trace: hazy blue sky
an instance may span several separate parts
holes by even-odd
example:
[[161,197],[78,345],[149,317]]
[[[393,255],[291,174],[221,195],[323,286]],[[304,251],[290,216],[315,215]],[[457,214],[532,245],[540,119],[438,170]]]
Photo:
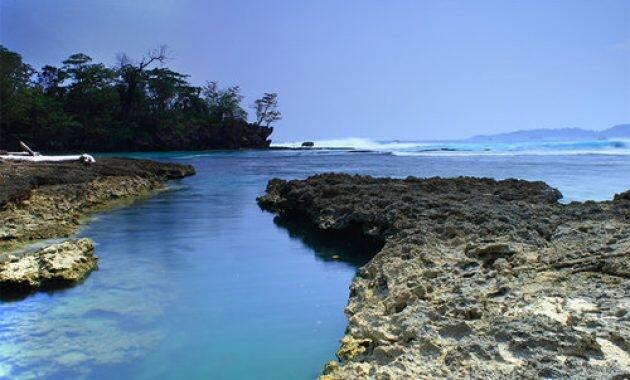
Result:
[[243,89],[249,105],[262,91],[278,91],[284,118],[274,134],[276,140],[337,138],[353,136],[380,139],[428,139],[464,137],[475,134],[544,127],[577,127],[601,129],[630,120],[630,1],[573,0],[561,1],[375,1],[371,0],[351,1],[206,1],[166,0],[125,1],[49,0],[0,0],[0,42],[21,54],[35,67],[58,62],[78,50],[110,64],[120,51],[139,58],[149,48],[165,43],[172,51],[171,67],[190,74],[193,84],[215,79],[225,85],[239,84]]

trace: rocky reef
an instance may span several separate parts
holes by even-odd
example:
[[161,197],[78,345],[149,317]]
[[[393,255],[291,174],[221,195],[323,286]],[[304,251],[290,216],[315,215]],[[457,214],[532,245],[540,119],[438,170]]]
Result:
[[93,253],[93,246],[89,239],[73,240],[49,246],[35,252],[14,254],[10,252],[41,239],[66,238],[76,232],[84,218],[94,212],[117,204],[122,201],[148,195],[164,186],[165,181],[194,174],[193,166],[122,158],[100,158],[94,165],[86,166],[77,162],[37,163],[0,161],[0,290],[3,296],[15,290],[34,289],[51,285],[73,284],[83,279],[96,265],[97,258]]
[[325,173],[302,180],[287,181],[275,179],[269,182],[266,194],[258,199],[260,206],[278,214],[280,218],[300,219],[324,230],[361,230],[366,238],[380,242],[382,248],[358,273],[352,284],[347,308],[348,326],[337,354],[339,360],[327,364],[321,379],[477,378],[627,378],[630,374],[630,267],[630,192],[617,195],[613,201],[560,204],[560,192],[541,182],[460,177],[451,179],[433,178],[388,179]]
[[92,240],[84,238],[77,240],[68,240],[59,244],[52,244],[33,253],[24,255],[9,255],[0,265],[0,297],[25,294],[35,289],[51,289],[76,284],[85,278],[97,265],[97,258],[94,254],[94,246]]

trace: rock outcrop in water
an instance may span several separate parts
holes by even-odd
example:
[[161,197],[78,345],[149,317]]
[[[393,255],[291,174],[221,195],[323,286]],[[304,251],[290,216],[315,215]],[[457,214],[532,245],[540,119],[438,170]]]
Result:
[[383,242],[385,246],[358,273],[351,286],[349,302],[346,311],[349,323],[337,355],[340,361],[327,364],[322,379],[472,378],[625,378],[630,376],[630,267],[630,191],[619,195],[612,201],[559,204],[561,193],[541,182],[469,178],[387,179],[337,174],[326,174],[295,181],[271,180],[259,205],[284,217],[300,218],[325,230],[361,229],[365,235]]
[[[74,283],[79,281],[96,266],[96,257],[92,253],[92,244],[84,240],[66,242],[59,246],[54,245],[39,251],[19,256],[9,255],[9,251],[40,239],[59,238],[67,237],[76,232],[83,218],[94,212],[126,200],[148,195],[164,186],[165,180],[182,178],[194,174],[193,166],[122,158],[99,158],[93,166],[85,166],[77,162],[39,163],[17,162],[0,162],[0,271],[0,291],[18,287],[37,288],[43,283]],[[55,281],[62,278],[68,281]]]
[[76,284],[85,278],[97,265],[97,258],[94,254],[94,246],[92,241],[86,238],[77,240],[69,240],[59,244],[54,244],[41,249],[33,253],[24,255],[9,255],[0,265],[0,293],[23,293],[40,288],[51,288]]
[[0,249],[6,250],[12,246],[39,239],[64,237],[76,231],[83,216],[99,208],[108,206],[117,201],[148,194],[162,186],[166,180],[181,178],[194,174],[193,166],[122,158],[99,158],[93,166],[85,166],[79,163],[48,163],[0,162]]

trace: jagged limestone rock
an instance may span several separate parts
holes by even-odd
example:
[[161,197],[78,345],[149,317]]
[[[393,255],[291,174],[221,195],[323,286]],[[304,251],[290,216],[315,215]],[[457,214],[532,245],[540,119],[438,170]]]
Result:
[[0,301],[18,299],[36,289],[71,285],[81,281],[96,265],[97,258],[93,253],[93,244],[89,239],[71,240],[44,248],[34,253],[16,254],[16,249],[43,239],[69,237],[77,231],[83,219],[93,213],[151,193],[162,188],[166,180],[186,177],[195,173],[193,166],[127,158],[103,157],[89,167],[77,162],[12,162],[0,160]]
[[630,277],[627,269],[630,256],[630,197],[625,192],[612,201],[559,204],[561,193],[541,182],[460,177],[451,179],[433,178],[382,179],[340,174],[324,174],[296,181],[272,180],[258,204],[282,217],[300,218],[323,229],[343,230],[349,228],[362,230],[367,238],[380,240],[384,246],[358,273],[352,284],[347,309],[348,327],[338,352],[339,362],[326,364],[322,379],[483,378],[624,378],[630,376]]
[[48,288],[74,284],[83,280],[97,265],[98,258],[94,254],[94,246],[92,241],[86,238],[77,240],[68,240],[59,244],[53,244],[33,252],[20,255],[8,255],[0,264],[0,292],[26,291],[41,288]]

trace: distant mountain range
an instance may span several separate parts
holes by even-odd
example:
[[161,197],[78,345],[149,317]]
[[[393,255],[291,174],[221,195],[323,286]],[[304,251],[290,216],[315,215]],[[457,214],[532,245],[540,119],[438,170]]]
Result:
[[563,141],[598,140],[617,138],[630,138],[630,124],[623,124],[601,131],[596,131],[577,128],[545,129],[521,130],[513,132],[490,135],[480,135],[472,137],[466,140],[470,142],[491,142],[508,143],[512,142]]

